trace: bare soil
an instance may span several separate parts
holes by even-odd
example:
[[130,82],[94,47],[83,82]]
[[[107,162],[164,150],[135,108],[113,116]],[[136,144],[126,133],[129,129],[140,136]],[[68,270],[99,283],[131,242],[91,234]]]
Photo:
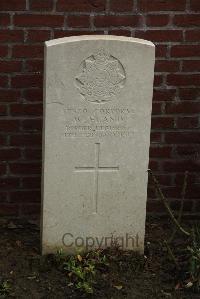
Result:
[[41,257],[40,253],[39,226],[29,223],[24,223],[17,221],[1,221],[0,234],[0,281],[9,281],[10,289],[9,295],[0,298],[38,299],[87,298],[120,299],[124,298],[131,299],[160,299],[164,298],[189,299],[195,299],[200,298],[200,294],[191,293],[191,291],[175,290],[179,278],[176,273],[173,264],[168,259],[163,244],[163,237],[168,231],[168,224],[157,219],[148,222],[146,232],[146,242],[145,259],[138,257],[135,253],[115,251],[116,252],[108,252],[109,268],[99,271],[96,278],[95,291],[93,295],[85,294],[68,286],[68,278],[65,272],[56,266],[52,255]]

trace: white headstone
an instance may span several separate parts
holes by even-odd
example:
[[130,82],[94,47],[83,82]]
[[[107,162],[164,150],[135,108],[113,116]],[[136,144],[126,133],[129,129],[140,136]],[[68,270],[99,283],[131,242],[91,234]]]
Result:
[[89,250],[93,248],[103,248],[116,245],[125,250],[129,249],[143,252],[144,243],[147,187],[147,175],[149,152],[152,97],[155,52],[154,45],[148,41],[132,38],[112,36],[81,36],[58,39],[46,42],[45,59],[45,93],[43,153],[43,206],[42,241],[43,253],[50,253],[62,248],[68,252],[72,252],[80,247]]

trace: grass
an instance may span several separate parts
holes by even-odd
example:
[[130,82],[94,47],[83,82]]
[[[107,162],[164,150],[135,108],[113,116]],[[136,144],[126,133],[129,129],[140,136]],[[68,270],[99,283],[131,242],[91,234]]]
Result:
[[2,280],[0,283],[0,298],[5,298],[9,295],[11,291],[11,287],[8,281],[6,280]]

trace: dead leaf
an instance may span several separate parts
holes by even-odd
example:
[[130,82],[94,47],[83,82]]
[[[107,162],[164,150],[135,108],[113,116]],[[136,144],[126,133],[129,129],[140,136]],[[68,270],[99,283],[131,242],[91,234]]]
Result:
[[22,242],[19,240],[17,240],[16,243],[17,246],[21,248],[22,246]]
[[36,276],[30,276],[28,277],[27,278],[27,279],[32,280],[36,279],[38,277]]
[[10,229],[16,229],[18,227],[11,221],[12,222],[8,223],[7,228]]
[[113,287],[116,288],[118,290],[120,290],[124,287],[121,285],[117,285]]
[[168,297],[172,297],[172,294],[164,291],[163,290],[161,291],[164,296]]
[[194,285],[193,284],[191,281],[189,282],[185,285],[185,288],[190,288]]
[[79,260],[80,263],[82,260],[82,259],[81,255],[77,255],[77,259]]
[[177,283],[176,287],[175,285],[175,290],[177,290],[181,289],[181,284],[179,283]]

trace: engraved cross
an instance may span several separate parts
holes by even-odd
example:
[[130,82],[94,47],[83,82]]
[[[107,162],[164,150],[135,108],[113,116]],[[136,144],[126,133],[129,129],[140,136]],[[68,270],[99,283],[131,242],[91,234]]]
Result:
[[106,167],[100,166],[100,143],[95,143],[95,166],[77,167],[75,167],[75,171],[78,172],[82,172],[84,173],[89,172],[94,173],[94,210],[96,214],[98,211],[98,205],[99,187],[99,173],[108,172],[114,172],[119,171],[119,166],[115,167]]

